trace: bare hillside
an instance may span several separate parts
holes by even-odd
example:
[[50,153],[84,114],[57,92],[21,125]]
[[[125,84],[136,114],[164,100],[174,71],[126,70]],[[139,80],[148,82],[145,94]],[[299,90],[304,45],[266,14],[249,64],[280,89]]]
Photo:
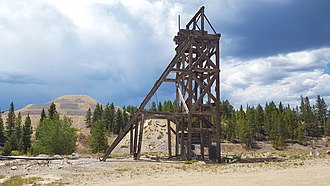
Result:
[[[86,95],[65,95],[50,101],[48,103],[42,104],[30,104],[23,108],[15,111],[16,115],[20,112],[22,114],[23,122],[26,115],[30,114],[32,125],[35,128],[38,124],[40,119],[40,115],[42,111],[43,108],[47,114],[48,112],[48,108],[53,101],[56,105],[57,110],[60,114],[62,116],[66,116],[70,117],[73,121],[73,126],[78,129],[81,130],[79,129],[85,128],[84,119],[86,111],[90,108],[94,110],[98,101],[91,97]],[[6,111],[3,115],[4,119],[8,116]]]

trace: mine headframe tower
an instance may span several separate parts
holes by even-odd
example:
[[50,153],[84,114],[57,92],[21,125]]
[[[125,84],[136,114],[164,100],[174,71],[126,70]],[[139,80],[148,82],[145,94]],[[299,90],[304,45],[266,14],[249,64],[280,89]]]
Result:
[[[113,143],[109,146],[101,160],[105,161],[113,150],[125,136],[130,132],[130,152],[136,159],[140,159],[144,120],[151,118],[158,118],[167,119],[168,139],[168,149],[169,157],[173,157],[171,143],[172,140],[171,133],[174,133],[175,139],[175,156],[179,157],[183,160],[191,160],[194,155],[192,149],[195,145],[199,145],[200,149],[200,158],[204,160],[204,149],[209,148],[209,158],[217,162],[221,162],[221,143],[220,145],[221,129],[220,100],[220,69],[219,42],[221,35],[216,32],[205,15],[203,5],[188,23],[184,29],[179,29],[178,35],[174,37],[174,41],[177,45],[175,49],[176,54],[170,63],[160,77],[155,83],[148,95],[144,99],[136,113],[125,126]],[[176,112],[171,113],[146,111],[145,107],[160,86],[165,82],[170,82],[175,83],[176,91]],[[208,28],[212,29],[212,35],[205,30],[206,23],[208,24]],[[176,125],[175,129],[170,126],[170,120]]]

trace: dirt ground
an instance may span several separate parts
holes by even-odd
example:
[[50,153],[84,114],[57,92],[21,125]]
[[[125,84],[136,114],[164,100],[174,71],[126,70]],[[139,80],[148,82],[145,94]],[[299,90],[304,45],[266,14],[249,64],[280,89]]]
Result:
[[139,161],[135,161],[131,158],[121,158],[109,159],[105,162],[101,162],[96,158],[83,157],[72,159],[65,158],[64,160],[41,161],[12,160],[0,161],[0,183],[5,183],[16,175],[26,178],[38,178],[31,184],[44,185],[329,185],[330,181],[330,155],[323,154],[317,157],[301,156],[293,156],[281,162],[245,163],[221,164],[213,164],[202,162],[197,162],[190,164],[178,161],[169,161],[161,160],[159,161],[143,158]]

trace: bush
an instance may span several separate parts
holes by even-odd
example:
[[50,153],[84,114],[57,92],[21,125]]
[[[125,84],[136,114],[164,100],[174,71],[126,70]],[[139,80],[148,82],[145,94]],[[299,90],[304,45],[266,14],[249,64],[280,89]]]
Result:
[[17,150],[12,150],[11,153],[12,156],[19,156],[20,154],[21,153]]
[[75,149],[76,139],[77,141],[76,133],[76,129],[71,126],[72,122],[68,117],[63,119],[44,119],[36,129],[36,140],[31,149],[32,154],[58,154],[62,155],[67,154],[71,154]]
[[284,150],[286,147],[286,145],[282,137],[276,137],[274,141],[273,142],[273,147],[277,150]]
[[5,143],[2,154],[5,156],[7,156],[11,155],[11,146],[8,142],[6,143]]

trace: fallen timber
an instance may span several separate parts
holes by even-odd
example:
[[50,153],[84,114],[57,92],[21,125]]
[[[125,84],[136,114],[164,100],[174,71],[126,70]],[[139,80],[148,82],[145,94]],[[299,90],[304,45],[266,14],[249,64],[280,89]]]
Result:
[[11,159],[15,159],[30,160],[44,160],[48,161],[53,160],[62,160],[65,158],[61,157],[35,157],[19,156],[0,156],[1,161],[2,160]]

